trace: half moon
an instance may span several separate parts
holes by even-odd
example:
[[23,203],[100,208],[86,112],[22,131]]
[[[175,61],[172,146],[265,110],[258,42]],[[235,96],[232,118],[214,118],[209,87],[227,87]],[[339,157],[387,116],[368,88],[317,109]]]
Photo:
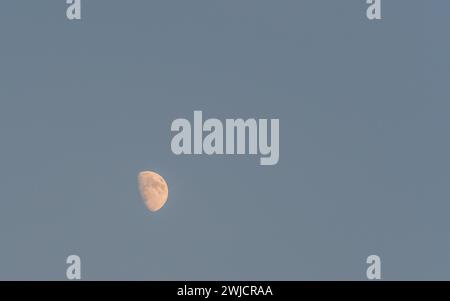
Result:
[[141,171],[138,176],[138,182],[140,194],[147,207],[151,212],[155,212],[159,210],[163,207],[167,200],[168,196],[168,186],[165,180],[158,174],[154,172],[150,171]]

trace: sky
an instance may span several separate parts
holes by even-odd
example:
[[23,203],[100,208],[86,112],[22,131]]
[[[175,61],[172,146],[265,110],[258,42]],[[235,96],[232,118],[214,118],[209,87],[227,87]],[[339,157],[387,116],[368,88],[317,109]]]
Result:
[[[380,255],[384,280],[448,280],[450,276],[449,204],[450,144],[448,137],[450,105],[448,79],[450,75],[449,1],[383,0],[381,21],[367,21],[365,1],[301,0],[201,0],[139,1],[99,0],[82,2],[82,21],[67,21],[65,1],[4,0],[0,5],[0,280],[66,280],[66,258],[73,253],[81,257],[83,280],[365,280],[368,255]],[[257,155],[173,155],[171,148],[171,122],[179,117],[192,121],[195,110],[202,110],[204,118],[278,118],[280,123],[280,160],[276,166],[260,166]],[[153,170],[162,175],[169,185],[169,198],[163,209],[151,214],[140,198],[136,177],[141,170]]]

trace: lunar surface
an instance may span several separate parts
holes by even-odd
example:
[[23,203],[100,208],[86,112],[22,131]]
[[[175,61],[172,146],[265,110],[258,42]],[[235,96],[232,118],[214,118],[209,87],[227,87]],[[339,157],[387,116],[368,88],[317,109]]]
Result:
[[154,172],[150,171],[141,171],[138,176],[138,181],[139,189],[141,196],[147,207],[151,212],[155,212],[159,210],[163,207],[167,200],[168,196],[168,186],[165,180],[158,174]]

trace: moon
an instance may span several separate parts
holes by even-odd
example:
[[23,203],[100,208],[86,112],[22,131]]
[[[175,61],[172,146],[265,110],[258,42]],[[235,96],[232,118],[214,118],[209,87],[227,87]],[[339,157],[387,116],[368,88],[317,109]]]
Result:
[[163,177],[156,173],[151,171],[141,171],[138,176],[138,183],[140,194],[147,207],[151,212],[155,212],[159,210],[163,207],[166,202],[168,198],[168,186],[166,182]]

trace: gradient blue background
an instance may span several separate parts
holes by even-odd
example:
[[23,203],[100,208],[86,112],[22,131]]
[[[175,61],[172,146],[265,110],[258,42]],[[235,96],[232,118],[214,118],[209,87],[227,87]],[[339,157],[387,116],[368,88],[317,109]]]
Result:
[[[64,280],[67,255],[76,254],[82,258],[82,280],[365,280],[366,257],[372,253],[381,256],[383,280],[450,280],[450,241],[448,237],[450,204],[449,81],[450,76],[449,1],[383,0],[383,21],[371,22],[365,18],[366,1],[302,0],[151,1],[83,0],[82,22],[67,22],[65,1],[3,0],[0,5],[0,280]],[[177,118],[193,118],[193,110],[202,110],[205,118],[280,118],[280,163],[273,167],[259,167],[259,156],[174,156],[170,149],[170,123]],[[138,171],[152,169],[164,176],[170,187],[170,200],[158,214],[150,214],[140,200],[136,180]]]

